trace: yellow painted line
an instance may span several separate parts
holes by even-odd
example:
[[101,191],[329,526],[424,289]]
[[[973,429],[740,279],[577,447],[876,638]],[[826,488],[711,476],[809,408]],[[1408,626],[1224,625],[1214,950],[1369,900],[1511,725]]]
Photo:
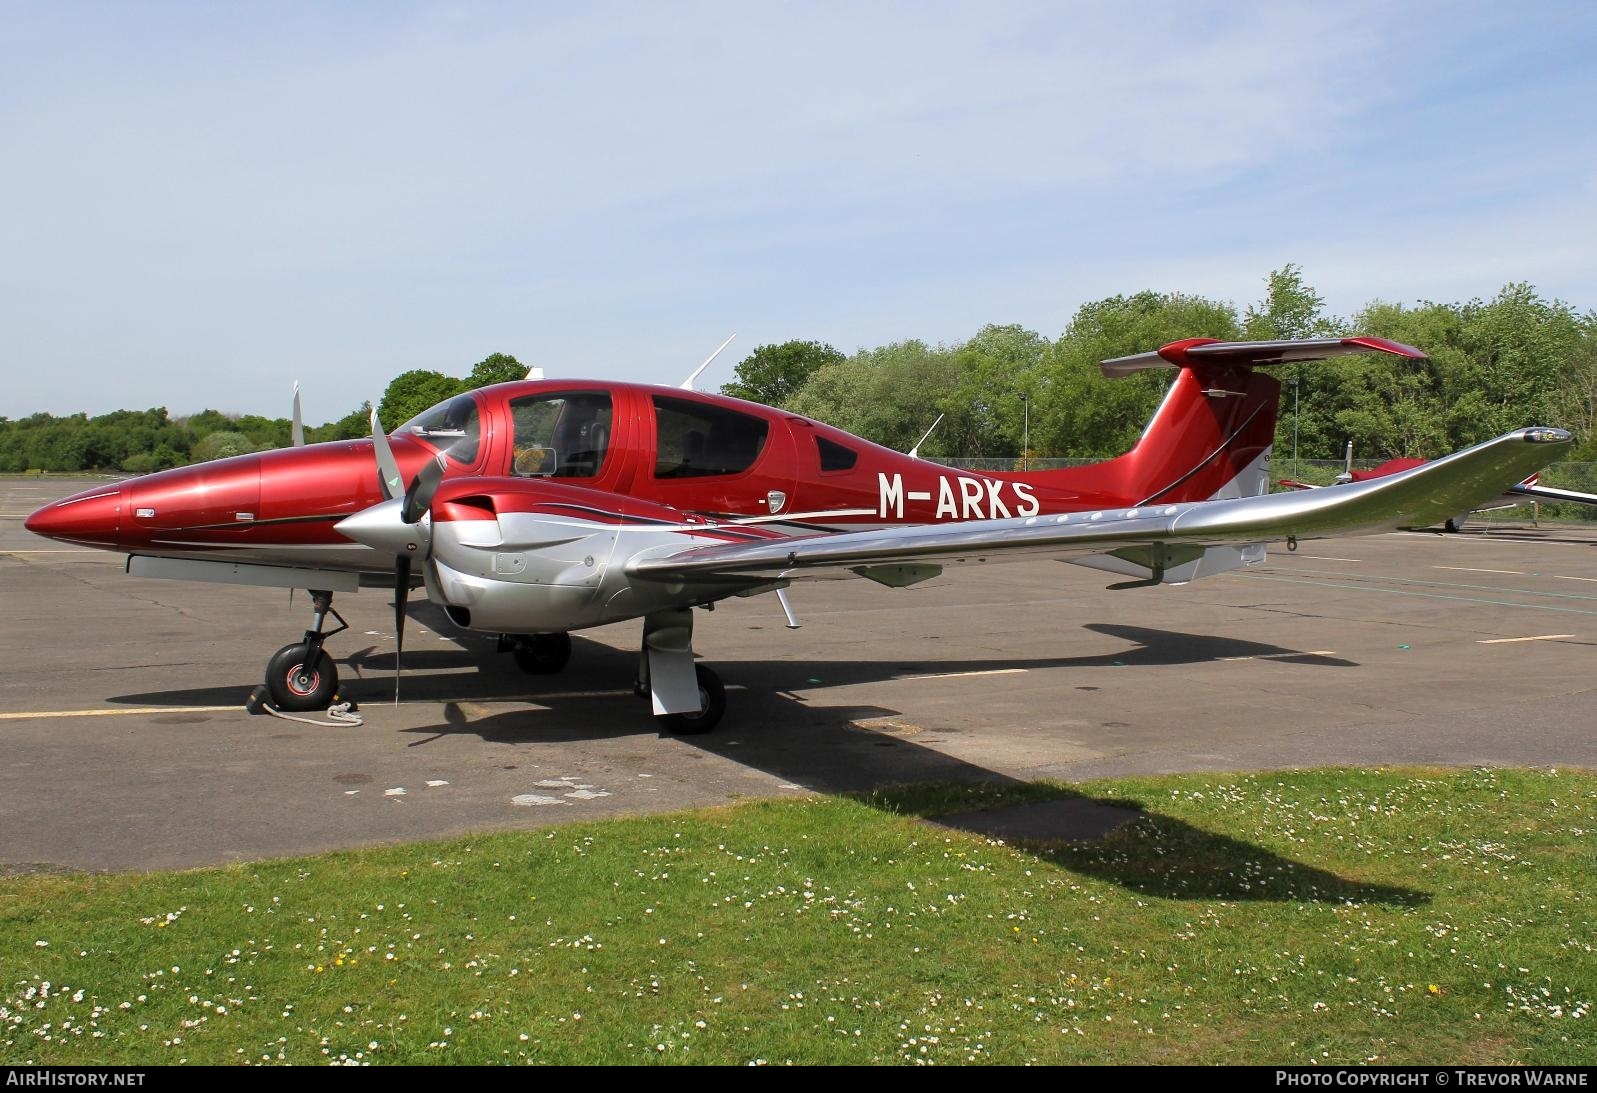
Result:
[[1561,640],[1575,638],[1574,634],[1556,634],[1547,635],[1493,639],[1478,639],[1477,644],[1496,644],[1548,640]]
[[70,718],[112,716],[145,716],[152,715],[220,712],[241,712],[245,708],[241,704],[222,706],[118,708],[101,708],[77,710],[14,712],[0,713],[0,721],[20,720],[46,718]]
[[1433,569],[1467,572],[1509,575],[1524,575],[1523,571],[1508,571],[1504,570],[1432,565]]

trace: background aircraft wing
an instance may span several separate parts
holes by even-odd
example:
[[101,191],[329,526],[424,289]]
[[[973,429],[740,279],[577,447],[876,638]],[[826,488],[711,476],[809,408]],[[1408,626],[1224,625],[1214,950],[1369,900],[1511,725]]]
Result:
[[1521,483],[1506,491],[1509,495],[1523,498],[1527,501],[1534,500],[1548,502],[1571,502],[1597,506],[1597,494],[1588,493],[1539,485]]
[[1572,434],[1557,428],[1523,429],[1404,472],[1336,488],[1211,501],[950,524],[910,525],[860,532],[645,552],[628,561],[628,572],[639,578],[675,581],[863,576],[887,584],[909,584],[937,574],[943,564],[1041,555],[1066,560],[1106,554],[1132,559],[1161,581],[1167,566],[1189,562],[1206,549],[1428,526],[1487,501],[1554,459],[1572,443]]

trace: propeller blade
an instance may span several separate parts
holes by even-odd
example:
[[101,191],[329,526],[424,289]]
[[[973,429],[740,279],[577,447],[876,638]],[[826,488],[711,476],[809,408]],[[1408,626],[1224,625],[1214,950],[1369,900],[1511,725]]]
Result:
[[443,477],[446,465],[446,457],[442,453],[425,464],[405,492],[400,518],[407,524],[418,523],[428,511],[437,488]]
[[410,585],[411,563],[408,554],[399,554],[395,561],[395,599],[394,603],[396,635],[395,694],[394,701],[397,706],[399,701],[403,639],[406,621],[406,609]]
[[304,446],[305,442],[300,395],[300,385],[296,380],[293,390],[291,427],[291,440],[292,446]]
[[385,499],[392,499],[401,495],[404,491],[403,479],[386,434],[383,429],[375,407],[370,418],[373,434],[374,452],[378,466],[380,488]]

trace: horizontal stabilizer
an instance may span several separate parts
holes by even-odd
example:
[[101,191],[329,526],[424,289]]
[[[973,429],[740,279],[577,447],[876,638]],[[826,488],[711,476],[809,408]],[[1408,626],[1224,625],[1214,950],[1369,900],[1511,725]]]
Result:
[[1374,352],[1384,352],[1412,359],[1424,359],[1427,355],[1416,348],[1382,338],[1366,337],[1233,342],[1210,339],[1189,339],[1168,344],[1155,351],[1101,361],[1102,374],[1109,378],[1121,378],[1144,370],[1189,368],[1201,365],[1250,367],[1308,362],[1338,356]]

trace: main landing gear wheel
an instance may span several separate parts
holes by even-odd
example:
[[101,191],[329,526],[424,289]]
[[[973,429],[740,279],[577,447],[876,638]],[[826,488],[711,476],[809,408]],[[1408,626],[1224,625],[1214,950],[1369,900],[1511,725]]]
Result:
[[287,712],[307,712],[327,709],[337,693],[338,679],[334,661],[319,648],[314,657],[307,657],[307,643],[301,642],[282,647],[269,661],[266,671],[265,684],[273,706]]
[[656,719],[662,730],[678,735],[694,735],[708,732],[716,727],[726,711],[725,689],[718,675],[705,665],[694,665],[702,708],[699,713],[658,715]]
[[1444,531],[1451,533],[1458,533],[1464,530],[1465,522],[1470,514],[1466,513],[1447,519],[1444,524]]
[[552,674],[560,672],[571,658],[572,646],[569,634],[564,632],[518,635],[512,639],[511,652],[519,668],[528,674]]

